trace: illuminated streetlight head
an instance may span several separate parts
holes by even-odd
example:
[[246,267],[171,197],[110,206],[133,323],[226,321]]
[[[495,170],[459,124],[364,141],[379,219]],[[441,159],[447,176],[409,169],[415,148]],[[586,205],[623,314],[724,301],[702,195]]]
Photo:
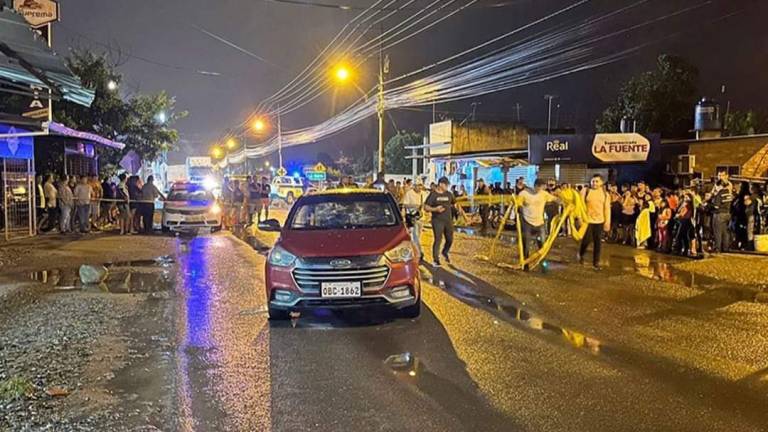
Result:
[[343,66],[338,66],[335,71],[334,75],[337,81],[341,82],[345,82],[349,79],[351,74],[349,69],[347,67]]
[[113,80],[109,80],[107,83],[107,88],[109,91],[113,91],[117,90],[118,86],[118,84]]
[[232,138],[230,138],[226,141],[226,145],[227,149],[231,150],[235,148],[237,146],[237,142]]
[[260,132],[264,130],[266,126],[265,122],[261,119],[256,119],[253,123],[252,127],[256,132]]
[[217,146],[212,149],[211,153],[213,157],[218,159],[223,157],[223,150],[219,147]]

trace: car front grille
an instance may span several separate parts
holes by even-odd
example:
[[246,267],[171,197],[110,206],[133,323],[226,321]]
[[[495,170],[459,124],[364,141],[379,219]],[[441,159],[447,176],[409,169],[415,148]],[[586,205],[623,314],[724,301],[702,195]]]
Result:
[[293,276],[298,286],[304,293],[311,294],[319,294],[322,282],[360,282],[362,287],[363,293],[374,292],[381,288],[386,281],[389,275],[389,266],[383,265],[370,267],[360,268],[347,268],[341,269],[319,268],[296,268],[293,272]]

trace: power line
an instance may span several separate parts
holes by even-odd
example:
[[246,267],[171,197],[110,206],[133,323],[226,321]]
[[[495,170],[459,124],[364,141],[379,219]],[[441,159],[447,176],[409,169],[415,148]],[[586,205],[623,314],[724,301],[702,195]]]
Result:
[[[221,73],[165,63],[142,56],[121,51],[120,50],[120,55],[138,60],[149,64],[174,70],[187,72],[210,77],[215,77],[222,76]],[[114,50],[115,47],[92,38],[61,23],[57,23],[58,26],[81,38],[87,40],[91,43],[100,46],[109,50]]]
[[[355,6],[347,4],[332,3],[306,0],[260,0],[265,3],[277,3],[289,5],[344,10],[344,11],[369,9],[368,7],[360,6]],[[505,1],[496,1],[486,4],[473,5],[472,9],[493,9],[513,6],[528,0],[509,0]],[[385,8],[376,8],[376,10],[383,11],[396,10],[396,8]],[[418,8],[406,8],[402,10],[416,9]]]

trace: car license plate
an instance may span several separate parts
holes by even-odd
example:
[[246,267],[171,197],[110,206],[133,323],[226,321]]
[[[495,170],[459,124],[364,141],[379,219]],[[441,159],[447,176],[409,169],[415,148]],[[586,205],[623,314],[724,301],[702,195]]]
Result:
[[336,298],[357,297],[361,296],[361,282],[325,282],[321,284],[321,297],[328,298]]

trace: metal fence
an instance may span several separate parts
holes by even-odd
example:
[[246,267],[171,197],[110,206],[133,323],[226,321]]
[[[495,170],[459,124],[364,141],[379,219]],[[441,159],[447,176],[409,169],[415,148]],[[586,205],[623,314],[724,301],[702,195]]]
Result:
[[34,235],[34,211],[33,207],[34,178],[33,160],[0,158],[2,164],[0,174],[0,181],[3,193],[2,208],[2,218],[0,222],[6,240],[27,237]]

